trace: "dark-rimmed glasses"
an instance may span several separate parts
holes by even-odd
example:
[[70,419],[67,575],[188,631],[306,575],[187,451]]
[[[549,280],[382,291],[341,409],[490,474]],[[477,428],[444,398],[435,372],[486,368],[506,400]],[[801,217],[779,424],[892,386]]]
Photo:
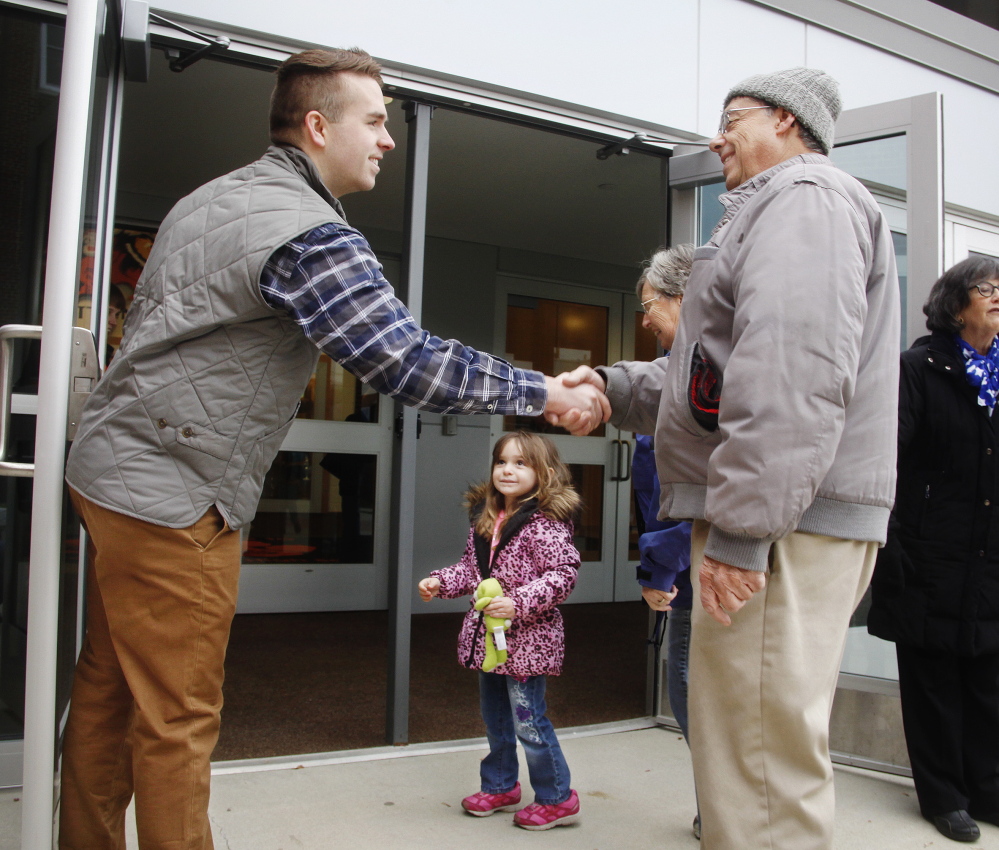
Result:
[[982,296],[987,298],[992,296],[996,290],[999,290],[999,283],[994,283],[990,281],[982,281],[971,286],[967,289],[977,289]]

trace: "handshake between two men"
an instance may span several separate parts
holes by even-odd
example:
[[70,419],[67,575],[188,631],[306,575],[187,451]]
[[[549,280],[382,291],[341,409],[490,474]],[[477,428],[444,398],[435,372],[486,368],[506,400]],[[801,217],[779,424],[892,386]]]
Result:
[[548,396],[544,417],[550,424],[564,428],[575,436],[585,436],[611,417],[611,406],[605,394],[605,380],[590,366],[581,366],[570,372],[565,372],[556,377],[546,377]]

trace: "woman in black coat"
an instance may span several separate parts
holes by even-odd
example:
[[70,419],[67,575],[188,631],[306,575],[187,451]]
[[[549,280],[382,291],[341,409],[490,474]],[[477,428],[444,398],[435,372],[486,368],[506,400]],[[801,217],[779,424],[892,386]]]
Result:
[[976,819],[999,825],[999,513],[999,416],[993,416],[999,385],[999,261],[978,256],[955,265],[934,284],[924,309],[931,334],[918,340],[901,357],[897,493],[886,546],[880,552],[873,580],[869,632],[896,643],[904,731],[921,812],[943,835],[958,841],[974,841],[980,836]]

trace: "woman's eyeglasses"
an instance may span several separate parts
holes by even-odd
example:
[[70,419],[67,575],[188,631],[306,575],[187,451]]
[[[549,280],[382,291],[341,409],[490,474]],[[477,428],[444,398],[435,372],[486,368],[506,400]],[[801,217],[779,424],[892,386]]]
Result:
[[972,289],[977,289],[980,294],[984,297],[991,297],[997,289],[999,291],[999,284],[987,281],[983,281],[975,284],[969,287],[969,291]]

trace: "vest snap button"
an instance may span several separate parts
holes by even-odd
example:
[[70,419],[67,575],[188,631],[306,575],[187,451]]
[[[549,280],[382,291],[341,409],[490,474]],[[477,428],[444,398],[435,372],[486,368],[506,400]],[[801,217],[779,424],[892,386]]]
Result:
[[168,425],[167,421],[164,419],[160,418],[157,422],[157,426],[161,429],[165,429]]
[[188,438],[193,437],[194,433],[193,428],[187,427],[183,429],[182,434],[184,437]]

